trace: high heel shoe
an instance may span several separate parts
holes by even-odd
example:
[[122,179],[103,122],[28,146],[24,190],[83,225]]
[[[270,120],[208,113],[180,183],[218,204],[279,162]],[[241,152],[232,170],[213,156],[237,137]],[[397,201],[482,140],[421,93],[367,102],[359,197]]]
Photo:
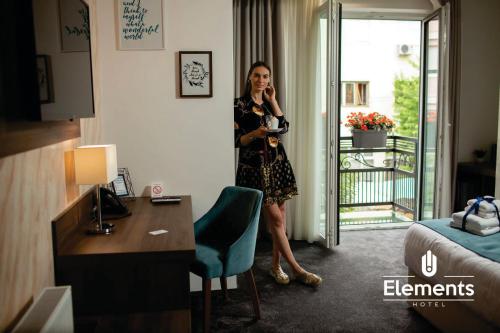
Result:
[[289,276],[282,270],[281,266],[277,266],[279,267],[276,269],[274,269],[274,268],[269,271],[269,273],[274,279],[278,284],[286,285],[289,284],[290,280]]
[[304,271],[305,272],[295,274],[295,278],[300,282],[306,285],[314,287],[318,287],[322,282],[322,278],[319,276],[315,274],[310,272]]

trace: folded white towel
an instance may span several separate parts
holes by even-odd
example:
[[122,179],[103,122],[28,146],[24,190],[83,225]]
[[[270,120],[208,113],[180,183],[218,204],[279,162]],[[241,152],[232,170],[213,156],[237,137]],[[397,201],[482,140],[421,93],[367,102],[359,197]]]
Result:
[[[465,227],[467,231],[481,236],[485,236],[493,234],[500,231],[499,222],[497,218],[485,219],[473,214],[469,214],[466,219],[466,223]],[[461,228],[462,224],[463,218],[466,212],[465,211],[452,214],[452,220],[449,225],[456,228]]]
[[[484,200],[479,203],[479,209],[483,211],[490,212],[496,212],[495,208],[492,204]],[[472,206],[477,200],[475,199],[471,199],[467,201],[467,206]],[[493,202],[500,210],[500,200],[493,200]],[[486,196],[484,197],[487,198],[492,198],[494,197]]]
[[[469,227],[466,224],[466,231],[480,236],[486,236],[500,232],[500,227],[496,227],[487,229],[479,230]],[[450,222],[450,226],[459,229],[461,229],[461,223],[459,224],[452,220],[452,222]]]
[[[492,218],[496,218],[497,216],[496,211],[491,212],[484,209],[480,209],[482,208],[480,207],[477,214],[475,214],[473,210],[472,212],[470,213],[486,219]],[[472,206],[468,206],[463,209],[466,211],[468,211],[471,207]]]
[[[479,229],[484,229],[494,227],[499,227],[500,222],[499,221],[496,217],[494,218],[485,219],[473,214],[469,214],[467,217],[467,224],[469,224]],[[453,213],[452,216],[453,219],[461,222],[466,213],[467,212],[463,211],[461,212]]]

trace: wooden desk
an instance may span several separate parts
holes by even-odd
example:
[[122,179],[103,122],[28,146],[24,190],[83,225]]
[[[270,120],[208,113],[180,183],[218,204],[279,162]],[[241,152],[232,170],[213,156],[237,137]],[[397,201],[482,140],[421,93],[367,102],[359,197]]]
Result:
[[[74,310],[76,316],[93,316],[106,314],[159,313],[171,310],[184,325],[172,319],[166,320],[175,322],[176,331],[190,331],[189,266],[195,256],[195,248],[191,201],[191,196],[183,196],[180,204],[162,205],[152,205],[147,198],[138,198],[134,201],[126,203],[133,215],[119,220],[114,220],[115,230],[112,235],[87,235],[85,232],[88,226],[89,219],[85,211],[92,204],[92,192],[90,198],[86,197],[59,216],[53,223],[55,275],[56,285],[72,285]],[[153,236],[148,232],[164,228],[169,233]]]

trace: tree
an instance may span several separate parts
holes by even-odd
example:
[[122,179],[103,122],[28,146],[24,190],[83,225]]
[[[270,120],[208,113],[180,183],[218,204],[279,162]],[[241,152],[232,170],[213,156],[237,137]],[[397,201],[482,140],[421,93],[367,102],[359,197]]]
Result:
[[419,91],[419,80],[418,76],[406,78],[402,74],[394,79],[394,102],[395,118],[398,123],[396,130],[397,134],[404,136],[414,137],[418,137]]

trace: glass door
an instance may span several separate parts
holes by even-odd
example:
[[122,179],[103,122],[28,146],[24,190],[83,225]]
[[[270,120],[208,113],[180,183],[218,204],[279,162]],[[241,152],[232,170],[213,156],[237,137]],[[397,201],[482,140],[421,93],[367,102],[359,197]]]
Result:
[[421,139],[422,146],[421,151],[421,181],[420,220],[433,219],[436,215],[436,208],[435,195],[437,190],[438,158],[438,143],[441,113],[440,98],[441,77],[440,72],[442,48],[442,11],[438,10],[424,20],[422,24],[423,38],[422,91]]
[[323,243],[326,247],[331,248],[339,244],[338,225],[338,209],[337,205],[338,187],[338,160],[337,156],[338,148],[339,105],[340,71],[340,38],[341,4],[335,0],[327,0],[320,9],[319,21],[320,29],[320,62],[321,114],[321,133],[322,137],[321,152],[321,195],[320,218],[320,236]]
[[328,12],[328,0],[320,7],[319,20],[319,34],[320,48],[319,75],[317,78],[319,81],[321,103],[319,112],[321,113],[320,121],[321,135],[321,146],[319,147],[321,151],[319,167],[320,183],[321,194],[320,195],[320,215],[319,232],[322,243],[326,248],[327,244],[327,220],[328,214],[327,210],[328,202],[328,172],[327,161],[329,157],[329,151],[327,142],[328,122],[327,104],[328,92],[327,78],[328,50],[328,21],[329,17]]

